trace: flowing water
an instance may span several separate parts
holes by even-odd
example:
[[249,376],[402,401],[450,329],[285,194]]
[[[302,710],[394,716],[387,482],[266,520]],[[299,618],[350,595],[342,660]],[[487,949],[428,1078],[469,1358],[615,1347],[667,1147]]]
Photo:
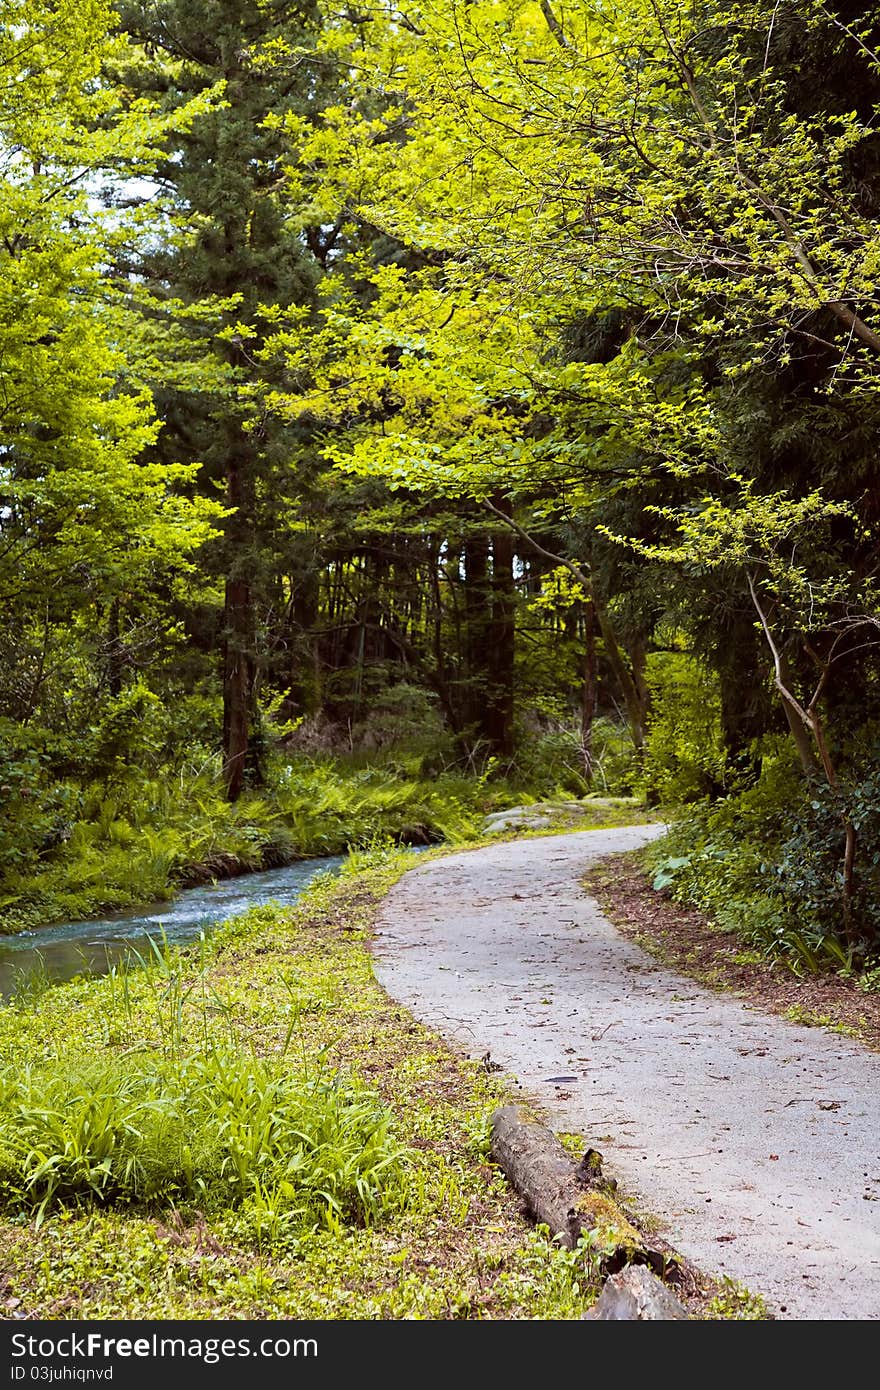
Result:
[[308,883],[320,873],[339,870],[343,856],[304,860],[284,868],[246,875],[181,892],[172,902],[160,903],[116,913],[106,919],[68,922],[39,928],[0,939],[0,997],[12,996],[30,974],[60,982],[81,975],[103,975],[121,959],[149,950],[148,938],[166,938],[169,944],[186,945],[220,922],[272,901],[284,905],[294,903]]

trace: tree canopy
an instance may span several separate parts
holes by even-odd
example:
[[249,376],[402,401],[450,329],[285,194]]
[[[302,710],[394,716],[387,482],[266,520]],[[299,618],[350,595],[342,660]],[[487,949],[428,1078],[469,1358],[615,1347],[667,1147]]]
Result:
[[[877,512],[874,455],[880,404],[880,135],[880,29],[874,7],[854,0],[626,0],[425,0],[341,10],[315,3],[10,4],[3,6],[0,103],[3,415],[0,592],[15,645],[1,704],[10,727],[69,728],[71,702],[110,713],[135,697],[179,710],[189,740],[220,753],[222,786],[232,802],[268,780],[271,748],[322,721],[354,745],[387,717],[434,721],[435,743],[473,772],[503,773],[552,735],[575,740],[577,791],[602,783],[611,727],[628,748],[614,786],[663,800],[753,805],[763,887],[833,923],[825,935],[864,954],[879,897]],[[777,812],[796,781],[799,821],[788,839]]]

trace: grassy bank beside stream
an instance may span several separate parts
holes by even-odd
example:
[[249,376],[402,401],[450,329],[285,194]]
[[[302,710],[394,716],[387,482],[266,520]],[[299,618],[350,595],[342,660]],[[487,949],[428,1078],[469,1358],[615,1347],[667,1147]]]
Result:
[[391,849],[335,881],[319,881],[293,910],[259,909],[220,928],[198,952],[157,954],[144,968],[22,996],[15,1005],[0,1009],[0,1315],[18,1318],[572,1318],[580,1315],[598,1286],[583,1257],[560,1251],[522,1217],[519,1200],[487,1158],[487,1123],[501,1089],[479,1064],[461,1061],[385,996],[373,978],[365,937],[378,901],[409,860]]

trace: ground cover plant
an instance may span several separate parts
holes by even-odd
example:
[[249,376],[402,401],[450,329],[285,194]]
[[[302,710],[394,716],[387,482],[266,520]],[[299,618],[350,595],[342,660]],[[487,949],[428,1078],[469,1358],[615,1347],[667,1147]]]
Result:
[[[504,1076],[457,1055],[386,996],[373,976],[368,944],[376,906],[410,859],[389,844],[354,856],[340,879],[318,879],[293,909],[262,907],[224,925],[188,953],[169,950],[160,942],[131,968],[53,988],[37,975],[0,1011],[0,1314],[9,1318],[343,1318],[566,1319],[579,1317],[601,1288],[598,1250],[588,1241],[566,1252],[524,1216],[520,1200],[488,1157],[488,1118],[505,1095]],[[756,1317],[753,1305],[669,1254],[694,1317]],[[573,1154],[586,1142],[566,1135]]]
[[0,1011],[0,1308],[5,1316],[56,1318],[390,1317],[563,1318],[579,1316],[599,1286],[587,1258],[560,1250],[523,1218],[518,1199],[487,1160],[487,1119],[500,1094],[499,1082],[478,1063],[459,1060],[385,996],[374,980],[364,940],[375,904],[407,859],[387,848],[367,872],[318,883],[292,911],[264,907],[235,920],[187,955],[156,948],[143,967],[57,988],[26,990]]

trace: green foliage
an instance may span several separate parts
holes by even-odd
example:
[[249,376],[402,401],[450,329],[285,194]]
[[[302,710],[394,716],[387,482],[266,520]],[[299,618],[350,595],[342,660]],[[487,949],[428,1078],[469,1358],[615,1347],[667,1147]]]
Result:
[[[880,29],[872,6],[850,5],[846,21],[818,0],[647,0],[554,7],[528,0],[412,0],[404,19],[384,0],[363,12],[202,0],[0,1],[0,388],[0,610],[9,653],[0,672],[0,918],[8,928],[167,894],[176,883],[391,839],[467,841],[505,798],[631,792],[670,806],[693,804],[696,846],[672,849],[656,878],[732,912],[745,900],[763,939],[848,966],[870,943],[880,870],[870,717],[880,689],[875,488],[880,332],[874,323],[880,246]],[[780,691],[795,722],[802,768],[823,767],[826,785],[793,783],[785,830],[770,805],[785,758],[768,756],[759,788],[741,791],[757,747],[786,729]],[[854,893],[840,868],[843,825],[858,833]],[[700,803],[726,794],[751,828],[740,844],[722,809]],[[584,697],[596,713],[587,760],[575,717]],[[337,731],[332,747],[306,741],[309,725]]]
[[710,1300],[706,1310],[705,1317],[712,1320],[771,1320],[772,1316],[763,1297],[749,1289],[746,1285],[727,1276],[721,1278],[721,1291]]
[[[20,3],[9,0],[0,7],[0,64],[6,77],[0,95],[0,335],[4,408],[4,438],[0,485],[4,539],[0,552],[0,602],[17,614],[23,604],[36,604],[45,618],[57,610],[62,593],[69,611],[95,612],[96,604],[132,584],[185,569],[190,552],[209,535],[217,506],[171,495],[170,484],[190,481],[196,469],[144,463],[143,453],[159,429],[143,391],[123,383],[125,310],[104,274],[118,229],[95,208],[94,181],[115,171],[129,177],[147,171],[171,125],[146,104],[126,112],[120,90],[102,79],[103,69],[119,51],[112,7],[103,0]],[[182,127],[207,103],[203,96],[176,116]]]
[[711,792],[720,793],[725,787],[726,755],[721,735],[720,704],[717,680],[703,664],[686,652],[653,653],[648,664],[646,678],[651,694],[651,711],[645,748],[642,784],[649,797],[666,805],[699,800]]
[[844,933],[841,911],[841,885],[843,842],[839,800],[817,780],[806,784],[793,762],[791,752],[782,740],[764,750],[764,768],[756,784],[713,804],[691,806],[665,839],[647,852],[655,888],[704,910],[722,929],[735,931],[745,942],[788,959],[795,969],[813,972],[834,969],[858,976],[865,973],[864,962],[877,958],[876,920],[880,905],[880,876],[878,869],[876,772],[870,764],[863,768],[864,780],[842,791],[848,813],[857,816],[863,840],[854,912],[861,943],[859,950],[841,945]]
[[[158,944],[143,968],[49,990],[22,1009],[0,1009],[0,1074],[10,1108],[0,1107],[0,1164],[5,1184],[0,1212],[0,1249],[8,1294],[35,1315],[95,1318],[577,1318],[596,1291],[594,1281],[524,1223],[504,1179],[475,1147],[500,1096],[495,1077],[451,1054],[379,989],[364,941],[379,903],[407,860],[400,855],[356,874],[313,885],[293,912],[266,907],[229,922],[191,953],[167,952]],[[54,1181],[55,1189],[39,1227],[33,1219]],[[35,1146],[54,1164],[39,1177]]]
[[642,792],[643,782],[642,764],[636,754],[629,730],[616,718],[601,716],[593,721],[589,778],[586,771],[581,720],[556,718],[528,721],[508,770],[512,794],[516,789],[538,799],[591,795],[626,796]]
[[293,1073],[285,1060],[264,1061],[245,1051],[220,1048],[205,1055],[188,1056],[172,1065],[147,1056],[58,1067],[6,1071],[0,1078],[0,1203],[9,1211],[36,1215],[39,1224],[54,1206],[111,1205],[167,1206],[197,1201],[204,1211],[262,1202],[300,1226],[376,1219],[401,1201],[401,1151],[389,1135],[389,1117],[369,1092],[330,1074],[315,1078]]
[[129,767],[111,791],[102,783],[77,790],[69,786],[68,808],[75,807],[59,834],[43,842],[42,851],[20,865],[10,865],[0,880],[0,920],[7,931],[60,919],[89,917],[111,909],[169,898],[181,882],[199,882],[298,858],[296,847],[284,838],[279,812],[258,796],[249,796],[232,807],[225,799],[219,780],[203,772],[156,777],[134,776]]
[[[88,918],[107,910],[170,898],[178,888],[253,870],[280,866],[302,858],[344,853],[384,838],[403,844],[465,843],[478,837],[485,813],[517,801],[517,787],[491,780],[491,767],[480,777],[452,771],[426,777],[421,770],[422,755],[418,747],[407,756],[378,758],[274,756],[269,784],[262,794],[248,792],[231,805],[226,798],[218,758],[200,768],[158,769],[154,775],[136,774],[114,754],[106,766],[113,769],[113,785],[48,785],[6,804],[0,830],[17,849],[0,877],[0,927],[10,932],[55,920]],[[158,721],[137,736],[162,743],[162,723]],[[26,754],[19,770],[31,767]]]
[[462,842],[477,837],[482,811],[492,800],[484,779],[446,773],[430,779],[418,776],[418,757],[410,775],[401,763],[346,766],[345,760],[299,759],[278,770],[273,796],[302,854],[333,853],[370,842],[375,835],[388,835],[405,842],[426,843],[433,841]]

